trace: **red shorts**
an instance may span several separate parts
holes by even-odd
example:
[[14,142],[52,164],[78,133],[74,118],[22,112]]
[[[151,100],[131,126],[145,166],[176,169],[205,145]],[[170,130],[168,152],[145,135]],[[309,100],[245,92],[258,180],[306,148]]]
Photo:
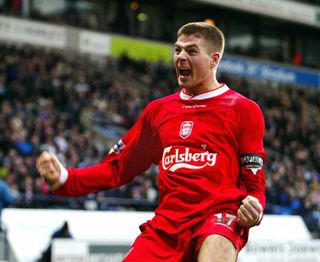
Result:
[[209,235],[216,234],[222,235],[230,240],[239,252],[247,242],[249,228],[239,226],[239,225],[236,221],[235,216],[227,213],[219,213],[210,216],[202,222],[176,235],[171,235],[160,229],[155,229],[148,225],[144,228],[141,234],[136,239],[123,262],[146,262],[144,261],[153,262],[162,261],[171,262],[196,262],[197,254],[203,242]]

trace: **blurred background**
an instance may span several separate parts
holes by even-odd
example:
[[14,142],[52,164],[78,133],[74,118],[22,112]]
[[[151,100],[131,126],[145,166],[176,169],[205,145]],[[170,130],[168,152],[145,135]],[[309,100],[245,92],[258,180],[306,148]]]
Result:
[[[225,33],[226,41],[225,54],[218,72],[218,80],[254,100],[260,105],[266,120],[265,147],[268,157],[265,165],[267,202],[265,214],[281,216],[300,216],[313,240],[320,239],[320,0],[295,1],[281,0],[264,1],[226,0],[165,0],[161,1],[143,0],[73,0],[0,0],[0,215],[2,208],[61,210],[114,211],[153,211],[157,204],[157,170],[154,166],[129,184],[116,189],[79,198],[66,198],[53,196],[40,178],[35,168],[35,162],[41,151],[47,150],[56,154],[66,167],[82,167],[99,163],[112,146],[135,122],[148,102],[178,91],[174,70],[171,64],[172,44],[176,39],[176,31],[182,25],[191,21],[204,21],[218,26]],[[1,225],[0,259],[9,260],[10,241],[6,237],[8,227]]]

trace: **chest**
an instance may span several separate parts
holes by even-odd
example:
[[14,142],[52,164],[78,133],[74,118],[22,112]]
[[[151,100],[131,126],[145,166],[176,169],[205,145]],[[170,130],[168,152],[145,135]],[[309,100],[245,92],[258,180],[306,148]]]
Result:
[[159,114],[158,121],[156,126],[158,134],[160,135],[161,141],[164,147],[175,145],[185,146],[205,149],[208,150],[212,149],[214,151],[217,147],[226,146],[231,143],[233,144],[236,140],[237,134],[237,113],[232,107],[226,108],[212,108],[208,107],[198,108],[187,108],[183,110],[175,111],[165,111]]

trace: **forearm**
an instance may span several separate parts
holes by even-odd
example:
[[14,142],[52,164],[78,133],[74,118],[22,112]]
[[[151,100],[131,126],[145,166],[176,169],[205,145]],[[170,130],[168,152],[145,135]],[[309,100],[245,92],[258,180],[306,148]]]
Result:
[[253,224],[255,225],[259,224],[262,218],[264,212],[266,200],[265,195],[265,180],[264,171],[262,168],[256,171],[257,172],[252,172],[251,168],[242,167],[242,172],[241,177],[243,189],[246,191],[249,201],[250,197],[254,197],[258,201],[261,208],[255,209],[257,212],[259,209],[259,214],[255,215],[254,216],[255,223]]
[[248,190],[245,191],[247,191],[247,195],[250,195],[258,199],[259,201],[259,202],[263,208],[264,210],[266,202],[265,193],[264,189],[260,188],[255,188],[257,189],[249,190],[252,189],[252,187],[249,187],[251,188]]
[[264,161],[265,155],[263,151],[258,153],[250,153],[242,154],[240,158],[240,173],[241,173],[240,177],[242,187],[246,191],[247,195],[253,196],[258,199],[263,208],[265,207],[265,184],[266,182],[264,172]]
[[79,196],[87,194],[105,190],[119,186],[125,182],[120,180],[120,176],[116,173],[116,169],[114,167],[111,163],[102,163],[97,165],[89,167],[81,168],[67,168],[67,177],[62,185],[52,192],[57,195],[72,196]]

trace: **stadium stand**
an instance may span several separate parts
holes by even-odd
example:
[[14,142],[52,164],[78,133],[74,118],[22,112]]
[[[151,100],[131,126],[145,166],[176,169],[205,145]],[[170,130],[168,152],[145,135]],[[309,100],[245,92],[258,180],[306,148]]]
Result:
[[[162,41],[171,42],[175,40],[175,33],[180,25],[193,20],[207,20],[218,25],[226,34],[228,41],[226,48],[226,52],[257,58],[317,68],[320,67],[320,56],[318,48],[320,34],[318,29],[319,23],[319,0],[291,1],[278,1],[283,4],[279,6],[271,6],[277,2],[270,3],[263,1],[255,1],[251,3],[247,3],[248,7],[255,6],[255,10],[259,10],[258,14],[249,12],[244,8],[243,13],[232,6],[231,1],[226,1],[230,4],[225,4],[221,1],[214,0],[210,1],[198,0],[191,1],[177,0],[173,1],[169,0],[158,1],[142,0],[115,0],[101,1],[79,0],[70,1],[66,0],[56,1],[56,5],[49,0],[34,1],[26,0],[24,5],[21,0],[6,0],[0,7],[0,13],[10,16],[23,17],[38,21],[54,23],[60,25],[69,25],[79,28],[83,28],[101,32],[106,32],[133,36]],[[270,17],[269,13],[275,10],[279,12],[276,17]],[[286,3],[296,3],[296,7],[286,8]],[[301,24],[297,22],[300,17],[304,20]],[[302,11],[302,7],[307,7],[306,13]],[[240,1],[245,6],[246,1]],[[258,4],[264,2],[264,5]]]

